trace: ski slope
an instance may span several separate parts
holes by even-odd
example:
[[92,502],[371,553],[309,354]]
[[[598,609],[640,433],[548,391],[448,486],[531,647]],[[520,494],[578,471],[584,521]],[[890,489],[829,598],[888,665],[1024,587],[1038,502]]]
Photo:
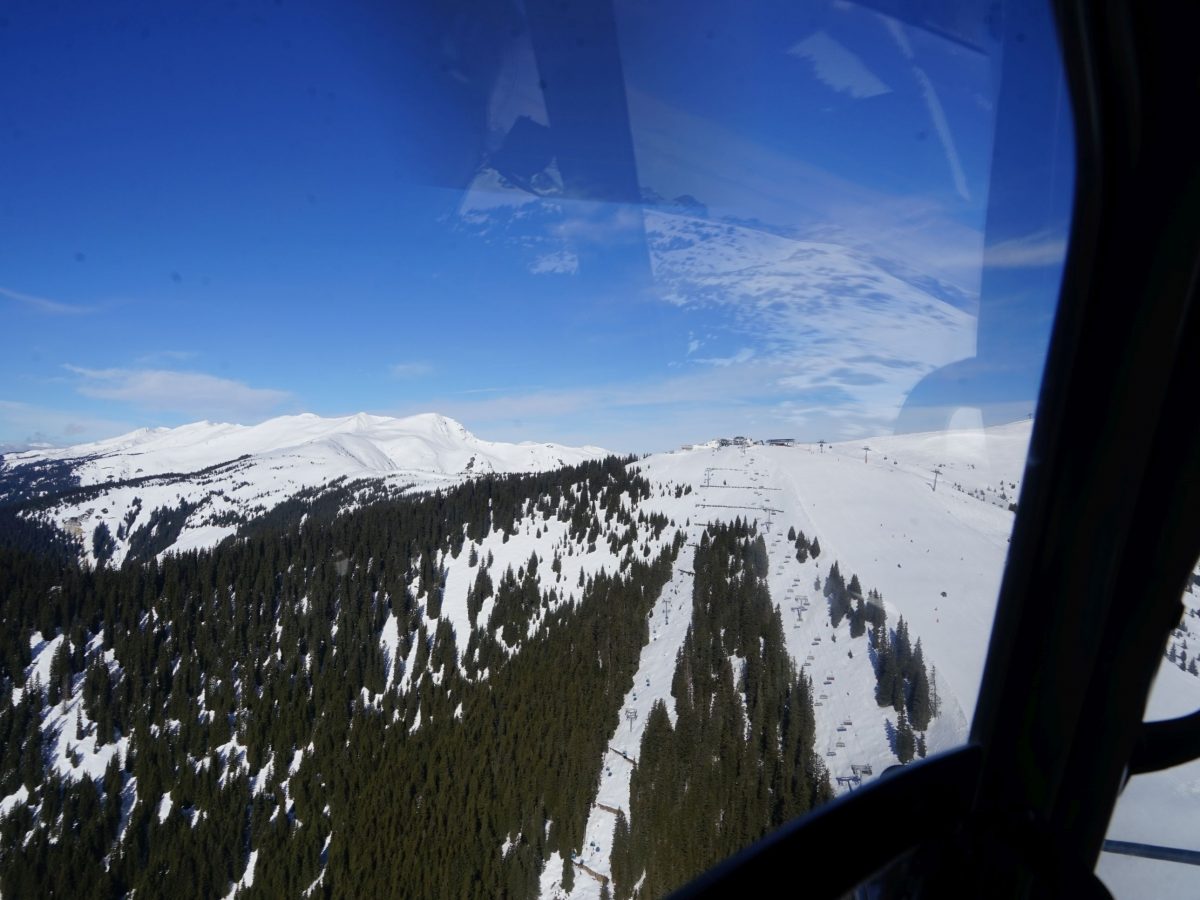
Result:
[[[976,432],[894,436],[874,439],[864,461],[863,444],[721,447],[714,444],[646,458],[638,464],[648,478],[664,488],[642,504],[688,526],[688,540],[695,544],[708,522],[754,520],[766,542],[770,563],[768,585],[784,619],[789,653],[812,679],[817,726],[816,749],[840,793],[898,763],[888,735],[896,714],[874,703],[875,678],[866,637],[850,638],[848,620],[833,628],[821,587],[835,559],[846,579],[857,573],[864,589],[881,591],[891,627],[904,615],[914,642],[920,637],[928,666],[936,666],[941,712],[925,735],[930,754],[964,741],[979,682],[1013,516],[1000,497],[1018,487],[1029,435],[1028,423],[1016,423],[982,435]],[[599,898],[600,883],[585,870],[608,876],[616,809],[628,810],[629,778],[649,711],[658,698],[674,713],[670,687],[676,656],[690,620],[692,548],[685,548],[651,615],[651,635],[605,759],[571,897]],[[820,542],[821,554],[801,564],[786,534],[791,527]],[[561,896],[559,862],[553,859],[543,872],[543,897]],[[941,467],[938,489],[933,490],[933,469]],[[692,488],[676,498],[675,487]]]
[[[852,778],[869,766],[873,777],[898,762],[887,735],[896,715],[874,703],[875,680],[864,637],[850,638],[848,621],[833,629],[820,587],[835,559],[846,579],[857,573],[864,591],[880,590],[891,627],[903,616],[935,676],[941,709],[925,736],[930,754],[964,742],[979,687],[1014,515],[1008,507],[1018,496],[1031,427],[1028,421],[982,430],[891,436],[830,445],[720,447],[714,444],[649,457],[639,464],[647,477],[669,489],[645,504],[689,525],[689,540],[695,541],[708,521],[755,520],[769,548],[771,596],[782,612],[791,656],[812,678],[817,726],[816,748],[839,794],[853,787]],[[607,877],[616,809],[628,810],[629,779],[649,709],[660,698],[674,715],[670,686],[676,656],[689,622],[691,549],[684,549],[674,576],[651,614],[651,636],[604,762],[579,864]],[[1195,849],[1194,826],[1200,819],[1200,762],[1132,782],[1115,814],[1111,838]],[[1103,855],[1099,872],[1118,897],[1146,896],[1148,885],[1154,895],[1192,896],[1200,885],[1196,867]],[[1167,665],[1151,699],[1149,716],[1160,718],[1200,708],[1200,679]],[[790,526],[821,542],[821,555],[800,564],[786,535]],[[600,882],[579,868],[571,898],[599,898]],[[543,897],[560,897],[560,861],[553,860],[543,873]],[[685,485],[693,490],[678,499],[670,489]]]

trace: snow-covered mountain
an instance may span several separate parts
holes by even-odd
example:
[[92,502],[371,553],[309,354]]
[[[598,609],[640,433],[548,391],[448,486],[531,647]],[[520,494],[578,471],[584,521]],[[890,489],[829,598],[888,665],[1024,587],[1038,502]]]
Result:
[[347,457],[355,474],[383,474],[402,470],[449,476],[466,473],[538,471],[606,454],[598,447],[573,448],[549,443],[526,442],[514,444],[480,440],[454,419],[431,413],[399,418],[361,414],[340,418],[325,418],[310,414],[278,417],[253,426],[200,422],[173,428],[141,429],[115,438],[58,449],[33,450],[4,457],[11,466],[54,459],[80,462],[78,473],[84,486],[113,478],[191,472],[247,455],[288,454],[316,459]]
[[188,507],[181,530],[171,544],[179,550],[212,545],[236,530],[237,521],[266,511],[302,490],[320,488],[338,480],[374,479],[394,488],[447,486],[478,475],[544,471],[608,455],[599,447],[570,447],[549,443],[506,443],[481,440],[455,420],[433,413],[397,418],[359,414],[342,418],[324,418],[310,414],[279,417],[254,426],[200,422],[173,428],[141,429],[115,438],[58,449],[41,449],[5,455],[0,470],[0,489],[7,497],[19,490],[33,498],[46,497],[45,516],[84,539],[87,552],[92,555],[91,537],[102,523],[117,543],[110,559],[119,564],[124,557],[130,537],[156,509]]

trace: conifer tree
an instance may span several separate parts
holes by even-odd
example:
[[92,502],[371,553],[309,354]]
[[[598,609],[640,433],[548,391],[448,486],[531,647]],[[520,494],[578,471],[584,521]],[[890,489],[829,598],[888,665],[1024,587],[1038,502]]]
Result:
[[850,615],[850,636],[853,638],[860,637],[865,634],[866,628],[866,612],[864,606],[864,601],[859,597]]
[[563,891],[569,894],[574,890],[574,867],[573,863],[568,855],[564,855],[562,868],[561,885]]
[[65,637],[59,643],[52,657],[48,685],[48,703],[52,706],[57,705],[63,698],[70,699],[70,656],[68,642]]
[[875,697],[878,705],[882,707],[891,706],[896,707],[899,695],[899,705],[903,707],[903,687],[894,643],[890,640],[885,626],[877,626],[873,631],[873,642],[876,653],[876,674],[877,680]]
[[913,759],[916,749],[916,738],[903,707],[898,713],[897,722],[895,728],[895,749],[897,757],[902,764],[906,764]]
[[908,711],[912,726],[919,731],[926,730],[933,715],[928,678],[924,662],[921,642],[919,638],[914,650],[911,668],[911,676],[908,683]]

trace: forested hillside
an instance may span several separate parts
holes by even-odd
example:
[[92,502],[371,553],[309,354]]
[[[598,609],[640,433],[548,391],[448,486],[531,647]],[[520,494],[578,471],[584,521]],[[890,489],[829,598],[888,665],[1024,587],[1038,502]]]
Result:
[[659,897],[779,825],[832,797],[827,771],[814,750],[815,726],[811,680],[798,672],[785,650],[782,617],[772,602],[765,582],[769,563],[764,540],[741,522],[706,530],[695,552],[692,620],[675,666],[672,687],[675,715],[660,701],[654,705],[642,738],[638,762],[631,779],[629,821],[622,812],[616,819],[612,865],[616,899],[625,900],[636,888],[640,896]]
[[[654,896],[833,792],[813,746],[811,686],[784,650],[780,614],[766,587],[766,548],[749,523],[709,528],[693,550],[683,527],[648,502],[669,492],[646,481],[631,460],[608,459],[543,474],[479,478],[443,492],[400,497],[356,484],[300,496],[213,549],[131,560],[118,569],[81,566],[68,541],[39,540],[14,519],[0,549],[0,686],[12,702],[0,708],[0,888],[5,896],[294,896],[535,897],[548,860],[560,890],[569,891],[584,867],[577,867],[607,748],[649,638],[653,606],[678,565],[696,568],[691,629],[675,673],[676,722],[660,704],[646,730],[628,821],[622,813],[612,868],[617,893],[626,897],[645,868],[642,896]],[[686,783],[714,789],[688,795],[687,820],[704,841],[678,841],[660,820]],[[445,595],[450,573],[469,582],[464,604]],[[723,761],[715,768],[707,752],[718,747]]]

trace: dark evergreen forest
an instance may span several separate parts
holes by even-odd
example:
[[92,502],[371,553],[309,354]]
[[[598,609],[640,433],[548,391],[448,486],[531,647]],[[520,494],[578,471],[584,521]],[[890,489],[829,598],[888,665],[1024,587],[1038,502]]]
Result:
[[[0,696],[20,698],[0,709],[0,796],[26,792],[0,824],[0,889],[5,897],[223,897],[255,854],[255,877],[246,897],[532,897],[550,854],[569,859],[580,851],[604,753],[649,634],[647,617],[685,544],[682,529],[637,507],[652,491],[631,460],[612,458],[543,474],[481,478],[443,492],[402,497],[348,484],[294,498],[210,551],[155,556],[179,518],[179,510],[152,511],[136,557],[118,569],[81,567],[69,539],[0,510]],[[613,888],[624,898],[645,872],[641,896],[656,896],[832,793],[814,749],[811,687],[784,652],[781,619],[765,588],[766,549],[750,525],[709,528],[695,552],[694,618],[674,676],[675,722],[660,704],[648,725],[634,776],[631,809],[618,819]],[[558,578],[558,553],[500,573],[476,546],[491,534],[514,535],[521,522],[553,519],[567,524],[570,552],[585,553],[605,542],[619,564],[570,586]],[[101,778],[65,777],[54,768],[42,722],[50,708],[78,699],[73,740],[124,745]],[[476,573],[467,602],[474,628],[461,636],[440,618],[445,560],[466,553]],[[47,683],[25,678],[34,635],[61,637]],[[391,659],[380,636],[394,615],[400,643]],[[160,817],[160,802],[170,792],[171,812]]]

